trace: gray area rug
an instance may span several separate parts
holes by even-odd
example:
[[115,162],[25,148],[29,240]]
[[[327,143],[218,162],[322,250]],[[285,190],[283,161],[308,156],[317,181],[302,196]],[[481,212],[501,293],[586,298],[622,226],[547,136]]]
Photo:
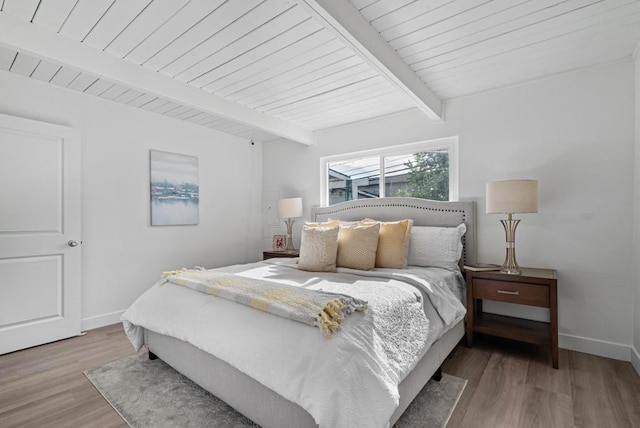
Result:
[[[258,426],[222,401],[201,388],[160,360],[149,361],[145,353],[112,362],[96,369],[85,371],[87,377],[112,406],[131,427],[228,427],[241,428]],[[445,426],[468,381],[445,374],[440,382],[431,381],[426,385],[394,427],[410,428],[441,427]]]

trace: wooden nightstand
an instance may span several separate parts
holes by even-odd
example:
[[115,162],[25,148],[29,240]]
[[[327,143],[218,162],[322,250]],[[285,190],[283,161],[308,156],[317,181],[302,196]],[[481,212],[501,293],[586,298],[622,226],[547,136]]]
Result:
[[[510,275],[501,273],[497,271],[486,271],[482,272],[466,271],[467,293],[467,314],[466,325],[467,347],[473,346],[473,332],[482,333],[540,345],[547,345],[551,348],[552,364],[553,368],[558,368],[557,280],[555,270],[527,268],[522,268],[522,275]],[[550,323],[541,322],[499,315],[484,313],[482,307],[482,300],[489,300],[548,308],[550,312]]]
[[287,252],[279,251],[281,252],[267,251],[263,251],[263,260],[266,260],[272,258],[284,258],[299,257],[299,251],[297,250],[293,252]]

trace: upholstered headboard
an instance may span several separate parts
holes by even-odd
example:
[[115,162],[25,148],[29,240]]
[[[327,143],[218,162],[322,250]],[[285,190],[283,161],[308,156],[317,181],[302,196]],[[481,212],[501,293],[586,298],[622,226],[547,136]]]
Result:
[[326,207],[312,207],[311,212],[311,220],[315,222],[326,221],[330,219],[337,219],[347,221],[356,221],[367,217],[382,221],[389,221],[407,219],[413,219],[415,226],[455,227],[464,222],[467,230],[462,239],[463,243],[462,264],[476,264],[476,242],[475,205],[473,201],[455,202],[436,201],[416,198],[400,198],[392,197],[387,198],[364,199],[349,201]]

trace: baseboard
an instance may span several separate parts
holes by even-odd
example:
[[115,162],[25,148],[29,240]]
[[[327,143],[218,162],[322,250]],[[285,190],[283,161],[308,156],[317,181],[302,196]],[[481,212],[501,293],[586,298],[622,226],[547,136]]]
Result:
[[120,317],[124,312],[124,310],[114,312],[91,317],[85,318],[81,320],[81,327],[82,331],[94,329],[102,327],[119,323],[121,321]]
[[631,362],[638,374],[640,375],[640,353],[635,347],[631,347]]
[[625,361],[631,361],[632,359],[633,348],[629,345],[622,344],[571,335],[565,334],[559,334],[559,347],[566,349],[600,356]]

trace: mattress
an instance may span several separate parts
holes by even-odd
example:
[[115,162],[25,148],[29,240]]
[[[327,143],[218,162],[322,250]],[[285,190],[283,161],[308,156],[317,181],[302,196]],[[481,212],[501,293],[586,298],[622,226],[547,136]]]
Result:
[[[227,363],[183,341],[147,330],[145,330],[145,342],[149,350],[161,357],[164,361],[208,391],[228,404],[263,428],[313,428],[319,426],[307,411],[246,375]],[[398,406],[391,417],[388,425],[393,425],[401,416],[406,409],[462,338],[464,334],[464,321],[460,321],[434,342],[425,355],[399,385],[400,402]]]
[[[383,290],[385,297],[396,292],[400,295],[415,294],[428,328],[421,324],[418,335],[399,317],[394,325],[402,339],[388,350],[389,343],[375,340],[375,334],[363,330],[362,320],[356,315],[350,316],[333,339],[326,339],[311,327],[220,299],[170,284],[156,285],[138,300],[123,316],[127,333],[136,347],[143,346],[145,329],[161,337],[173,338],[211,355],[307,412],[321,426],[387,426],[400,403],[399,386],[438,340],[454,327],[460,326],[465,310],[460,302],[464,289],[461,273],[432,268],[387,269],[365,272],[341,269],[335,274],[308,273],[297,270],[294,263],[285,259],[228,267],[224,271],[241,275],[337,291],[349,285],[351,292],[376,301],[371,290]],[[409,352],[396,349],[406,343]],[[373,336],[362,340],[355,333]],[[395,310],[381,317],[397,316]],[[372,304],[372,312],[383,306]],[[359,349],[371,342],[371,349]],[[189,376],[198,379],[198,373]]]

